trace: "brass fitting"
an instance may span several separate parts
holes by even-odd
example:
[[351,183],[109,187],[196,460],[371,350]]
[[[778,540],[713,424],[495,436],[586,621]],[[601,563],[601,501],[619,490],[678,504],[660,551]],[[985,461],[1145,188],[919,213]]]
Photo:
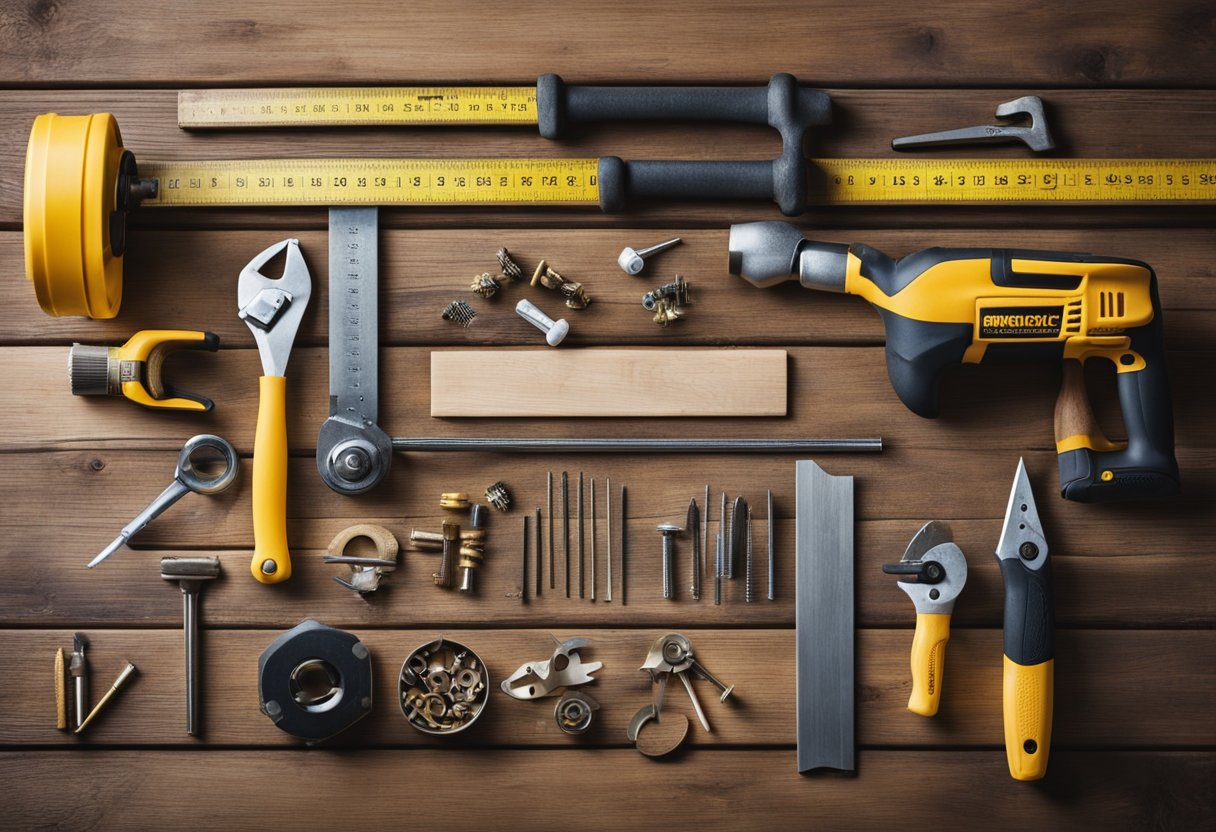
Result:
[[568,280],[548,266],[547,261],[542,259],[532,277],[530,285],[535,286],[540,285],[548,289],[556,291],[564,298],[567,307],[573,309],[583,309],[591,302],[581,283]]
[[467,493],[457,492],[446,492],[441,494],[439,504],[441,508],[451,510],[464,510],[470,508],[470,501]]

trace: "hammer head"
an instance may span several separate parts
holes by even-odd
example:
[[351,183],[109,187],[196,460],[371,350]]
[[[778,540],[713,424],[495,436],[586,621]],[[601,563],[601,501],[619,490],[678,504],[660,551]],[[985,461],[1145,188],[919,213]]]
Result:
[[161,577],[166,580],[185,582],[195,582],[215,579],[219,577],[221,569],[218,557],[165,557],[160,560]]

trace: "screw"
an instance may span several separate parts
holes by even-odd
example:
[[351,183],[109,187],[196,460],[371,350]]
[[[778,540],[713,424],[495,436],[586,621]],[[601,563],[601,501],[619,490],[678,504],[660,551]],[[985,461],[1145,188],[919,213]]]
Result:
[[558,346],[569,332],[569,325],[563,318],[555,321],[528,300],[522,299],[516,304],[516,313],[537,328],[546,334],[546,342],[551,346]]
[[500,288],[500,284],[488,273],[483,273],[474,277],[470,286],[471,291],[478,296],[488,299],[494,296]]
[[662,536],[662,573],[663,599],[673,599],[673,568],[674,534],[682,532],[682,528],[676,524],[670,523],[664,523],[656,527]]
[[680,243],[682,239],[677,237],[640,250],[636,250],[630,247],[624,248],[618,257],[618,264],[623,271],[631,275],[636,275],[644,269],[644,262],[646,258],[671,248]]
[[475,312],[469,304],[462,300],[454,300],[446,306],[441,315],[443,319],[455,322],[463,327],[468,328],[477,314]]
[[501,273],[513,282],[518,281],[521,277],[523,272],[522,268],[512,257],[506,248],[502,247],[496,253],[496,257],[500,266]]

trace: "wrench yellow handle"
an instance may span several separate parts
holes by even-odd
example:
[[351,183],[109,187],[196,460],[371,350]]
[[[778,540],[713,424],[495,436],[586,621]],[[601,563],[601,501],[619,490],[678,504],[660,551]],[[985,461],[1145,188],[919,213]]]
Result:
[[1015,780],[1031,781],[1043,778],[1047,770],[1053,719],[1053,680],[1054,658],[1035,665],[1021,665],[1004,655],[1003,660],[1003,711],[1005,742],[1010,773]]
[[261,376],[259,380],[260,396],[254,448],[253,473],[253,503],[254,553],[251,564],[251,572],[258,581],[269,584],[285,581],[292,575],[286,528],[286,501],[288,453],[285,408],[286,378],[282,376]]
[[907,708],[912,712],[924,716],[934,716],[939,708],[944,670],[945,647],[949,639],[950,614],[918,613],[911,655],[912,689]]

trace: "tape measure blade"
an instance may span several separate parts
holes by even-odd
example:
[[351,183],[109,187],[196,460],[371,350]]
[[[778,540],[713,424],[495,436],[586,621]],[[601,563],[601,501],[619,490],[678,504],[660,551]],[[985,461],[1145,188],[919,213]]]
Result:
[[178,122],[181,129],[207,129],[271,127],[433,126],[534,125],[538,122],[535,87],[335,87],[331,88],[266,88],[183,90],[178,93]]
[[141,176],[159,180],[158,197],[143,202],[144,206],[245,207],[285,206],[556,205],[599,205],[598,159],[411,160],[407,159],[275,159],[269,160],[199,161],[139,163]]
[[824,205],[857,204],[967,204],[1001,203],[1036,204],[1121,204],[1144,203],[1178,204],[1216,201],[1216,159],[1133,160],[1125,159],[1021,159],[999,160],[943,159],[818,159],[814,161],[811,202]]

